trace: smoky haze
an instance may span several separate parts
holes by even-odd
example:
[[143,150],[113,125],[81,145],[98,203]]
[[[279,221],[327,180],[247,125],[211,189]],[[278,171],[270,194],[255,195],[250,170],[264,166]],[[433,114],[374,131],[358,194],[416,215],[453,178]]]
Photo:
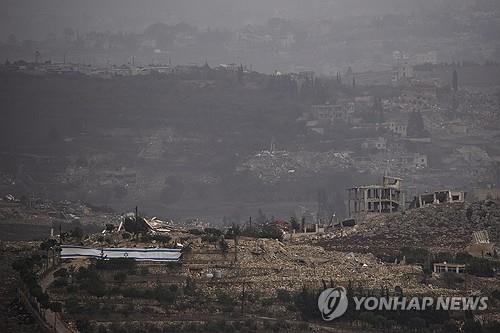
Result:
[[[407,180],[415,195],[437,187],[466,189],[498,181],[499,174],[491,172],[492,161],[500,160],[497,139],[491,131],[498,130],[498,88],[500,84],[500,5],[498,0],[181,0],[174,1],[88,0],[8,0],[0,3],[0,157],[9,156],[0,162],[0,191],[21,197],[27,195],[60,200],[79,200],[124,211],[137,205],[148,212],[182,220],[192,218],[230,224],[261,210],[279,217],[329,214],[345,215],[345,190],[356,183],[377,184],[384,172]],[[471,134],[470,142],[460,137]],[[460,168],[455,164],[468,158]],[[459,170],[450,176],[450,167]],[[480,135],[491,136],[480,141]]]
[[[500,333],[500,0],[0,0],[0,282],[0,332],[162,333],[249,332],[368,332]],[[329,310],[339,314],[331,323],[320,313]],[[355,309],[351,306],[360,297],[365,302]]]
[[52,33],[59,33],[65,28],[70,27],[84,33],[90,31],[140,31],[149,25],[158,22],[170,24],[184,22],[201,27],[236,28],[248,24],[261,24],[274,17],[303,20],[338,18],[338,17],[418,11],[448,5],[453,6],[474,1],[426,0],[320,0],[255,0],[251,1],[241,0],[145,0],[141,1],[129,0],[88,0],[84,1],[74,0],[3,0],[0,5],[0,32],[3,39],[12,33],[22,39],[41,39]]

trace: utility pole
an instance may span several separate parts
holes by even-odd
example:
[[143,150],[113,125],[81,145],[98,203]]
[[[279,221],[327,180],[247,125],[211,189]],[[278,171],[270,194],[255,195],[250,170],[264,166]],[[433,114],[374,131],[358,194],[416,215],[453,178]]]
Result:
[[245,310],[245,286],[246,282],[244,280],[242,283],[242,299],[241,308],[242,316],[244,316]]
[[235,265],[237,261],[238,243],[239,231],[236,231],[236,228],[234,223],[233,225],[234,243],[235,247],[234,252],[234,259]]

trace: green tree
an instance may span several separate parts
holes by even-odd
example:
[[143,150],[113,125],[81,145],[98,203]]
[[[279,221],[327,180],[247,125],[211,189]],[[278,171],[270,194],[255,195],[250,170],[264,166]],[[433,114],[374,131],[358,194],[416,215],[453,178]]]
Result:
[[56,327],[57,313],[63,312],[62,311],[62,303],[58,302],[51,302],[49,306],[50,310],[54,313],[54,328]]
[[79,239],[83,238],[83,229],[81,227],[77,226],[70,232],[71,237],[73,237],[77,239]]
[[427,136],[428,134],[425,129],[423,118],[420,112],[412,112],[409,117],[407,129],[407,134],[409,137],[418,138]]
[[293,215],[290,219],[290,223],[292,228],[293,229],[291,230],[300,231],[300,224],[294,216]]
[[227,253],[229,249],[229,245],[227,241],[226,241],[222,236],[219,241],[219,247],[220,249],[223,253]]
[[452,84],[453,89],[455,92],[458,91],[458,73],[456,69],[453,71]]

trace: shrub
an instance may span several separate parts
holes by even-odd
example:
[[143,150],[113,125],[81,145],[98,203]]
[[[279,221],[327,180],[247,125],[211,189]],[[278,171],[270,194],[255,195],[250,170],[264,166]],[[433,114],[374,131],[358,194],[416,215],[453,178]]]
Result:
[[291,301],[291,297],[290,292],[284,289],[278,289],[277,292],[277,299],[281,302],[285,303],[289,303]]
[[483,327],[483,332],[486,333],[495,333],[500,332],[500,322],[498,321],[491,321],[486,323],[485,323]]
[[53,273],[53,276],[56,277],[66,277],[68,276],[68,272],[66,268],[62,268],[58,270]]
[[76,325],[79,332],[84,333],[88,333],[92,332],[92,329],[89,321],[80,319],[76,321]]
[[141,239],[145,242],[150,242],[155,241],[160,243],[165,244],[171,241],[171,236],[162,234],[144,234]]
[[229,245],[227,241],[226,242],[224,238],[221,238],[219,241],[219,246],[220,250],[224,253],[227,253],[229,249]]
[[236,302],[235,301],[231,296],[226,293],[222,291],[219,291],[217,294],[217,300],[221,306],[225,307],[226,308],[230,308],[234,307]]
[[108,332],[106,326],[102,325],[99,325],[97,331],[97,333],[106,333]]
[[53,286],[57,288],[64,287],[68,285],[68,282],[66,278],[64,277],[60,277],[56,279],[55,279],[53,283]]
[[127,276],[128,275],[124,272],[119,272],[115,274],[114,273],[113,280],[117,282],[122,283],[126,280]]
[[214,228],[205,228],[204,231],[205,233],[217,236],[222,236],[222,234],[223,234],[221,230]]
[[446,284],[448,288],[455,288],[457,284],[460,284],[464,282],[464,280],[459,274],[452,272],[444,272],[443,275],[443,279]]
[[425,263],[429,257],[429,253],[426,249],[420,248],[411,248],[405,247],[400,250],[400,256],[402,257],[406,257],[406,259],[407,263],[411,264],[420,263]]
[[191,278],[189,276],[186,280],[186,282],[184,288],[183,287],[184,294],[191,296],[196,295],[197,286],[195,281]]
[[77,299],[74,297],[69,297],[65,302],[65,306],[64,304],[65,311],[71,314],[75,313],[79,313],[81,310],[81,308],[79,304]]
[[474,275],[484,277],[490,277],[494,276],[495,272],[495,268],[498,268],[498,263],[484,258],[477,258],[470,255],[466,253],[458,253],[456,256],[456,261],[458,262],[465,263],[466,267],[466,273]]
[[467,265],[466,263],[466,272],[470,274],[482,277],[493,277],[495,274],[494,267],[493,263],[486,259],[476,258],[473,259],[475,260],[471,260]]
[[127,306],[122,307],[119,312],[124,316],[127,317],[134,312],[135,308],[134,303],[130,302],[125,305]]
[[45,251],[50,249],[57,245],[57,241],[54,239],[48,239],[44,241],[40,244],[40,249]]
[[215,244],[219,239],[221,237],[213,234],[205,234],[201,236],[202,241],[205,242],[211,243]]
[[198,229],[191,229],[187,231],[189,232],[189,233],[193,235],[197,235],[198,236],[203,234],[203,231]]
[[113,259],[105,260],[98,260],[96,263],[96,268],[98,269],[109,270],[133,270],[135,269],[137,264],[135,260],[131,258],[111,258]]
[[319,312],[317,309],[317,294],[313,291],[303,288],[299,293],[295,295],[294,299],[294,303],[304,319],[308,320],[310,319],[314,319],[318,318]]
[[265,308],[266,307],[270,306],[274,304],[274,299],[272,298],[266,298],[262,300],[262,304]]
[[154,290],[154,294],[156,299],[161,303],[171,304],[175,303],[176,298],[177,294],[177,290],[176,288],[174,292],[171,288],[165,288],[161,286],[157,286]]
[[77,226],[70,232],[70,236],[74,238],[79,239],[83,238],[83,229],[81,227]]
[[106,292],[106,288],[104,283],[101,279],[92,282],[88,281],[84,284],[82,286],[88,293],[94,296],[101,297],[105,296]]

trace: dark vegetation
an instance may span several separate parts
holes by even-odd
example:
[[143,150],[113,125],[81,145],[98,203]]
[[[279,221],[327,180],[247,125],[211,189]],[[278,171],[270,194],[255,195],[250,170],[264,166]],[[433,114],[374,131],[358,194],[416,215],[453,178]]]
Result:
[[260,238],[277,239],[281,241],[283,238],[283,232],[273,223],[267,221],[263,223],[245,224],[242,226],[235,224],[224,232],[215,228],[205,228],[204,230],[194,229],[189,230],[190,233],[201,237],[203,241],[216,244],[218,240],[222,250],[227,249],[227,245],[220,241],[227,239],[233,239],[236,237],[240,236],[256,238]]
[[[460,321],[463,321],[463,332],[470,333],[480,332],[489,333],[497,332],[500,327],[500,322],[490,322],[482,324],[473,317],[471,313],[466,312],[462,318],[453,317],[448,311],[429,309],[422,311],[389,311],[385,310],[369,311],[363,310],[359,311],[355,310],[355,302],[351,299],[346,313],[341,318],[337,320],[344,324],[353,325],[362,329],[370,329],[400,332],[409,330],[417,332],[433,332],[452,333],[459,332],[462,325]],[[317,301],[320,291],[305,288],[295,296],[294,301],[297,308],[305,320],[312,321],[320,321],[321,317],[320,313],[317,309]],[[347,289],[349,298],[356,296],[385,296],[389,294],[389,290],[372,291],[362,286],[354,286],[350,283]],[[405,295],[404,296],[411,297],[411,295]]]
[[[153,214],[164,213],[167,206],[173,211],[184,203],[192,202],[191,210],[197,209],[196,205],[211,203],[216,207],[222,202],[244,202],[246,206],[258,203],[272,204],[276,202],[316,201],[321,188],[342,188],[351,183],[354,175],[351,171],[329,170],[311,177],[280,181],[280,186],[263,182],[249,172],[235,170],[245,159],[275,142],[278,149],[321,151],[335,149],[333,145],[322,143],[305,131],[304,124],[295,120],[312,104],[329,102],[334,103],[338,98],[377,92],[341,84],[334,79],[317,79],[303,83],[301,90],[290,77],[216,70],[202,66],[193,72],[171,75],[153,75],[133,77],[117,77],[107,80],[82,76],[60,75],[31,76],[19,73],[0,72],[0,107],[3,111],[0,126],[0,150],[8,155],[1,167],[1,171],[18,176],[14,192],[24,194],[27,188],[35,192],[43,190],[45,195],[52,198],[82,200],[102,206],[111,206],[121,209],[139,204]],[[164,146],[154,160],[137,155],[151,140]],[[348,132],[341,127],[325,137],[337,145],[343,143]],[[146,174],[145,183],[119,179],[123,176],[121,170]],[[67,167],[88,170],[88,174],[72,179],[66,177]],[[99,180],[103,175],[117,172],[110,184],[104,185]],[[339,199],[342,195],[340,189],[331,199],[339,211],[343,204]],[[394,94],[394,89],[380,86],[377,94],[382,96]],[[169,135],[157,138],[156,134],[165,132]],[[198,180],[209,177],[209,182]],[[110,157],[101,160],[103,154]]]
[[454,254],[446,252],[439,252],[435,253],[423,248],[416,248],[404,247],[399,252],[398,256],[386,257],[382,258],[388,262],[392,262],[396,259],[402,260],[404,258],[408,264],[418,264],[422,265],[424,272],[429,273],[432,271],[432,264],[446,262],[450,263],[465,264],[467,273],[473,275],[481,277],[493,277],[496,271],[500,266],[499,262],[491,259],[474,257],[466,253],[462,252]]
[[49,298],[48,294],[44,292],[38,282],[36,272],[42,265],[42,259],[40,255],[32,255],[32,256],[16,260],[11,266],[18,272],[20,276],[22,281],[31,295],[36,298],[37,302],[44,308],[48,308],[50,304]]

